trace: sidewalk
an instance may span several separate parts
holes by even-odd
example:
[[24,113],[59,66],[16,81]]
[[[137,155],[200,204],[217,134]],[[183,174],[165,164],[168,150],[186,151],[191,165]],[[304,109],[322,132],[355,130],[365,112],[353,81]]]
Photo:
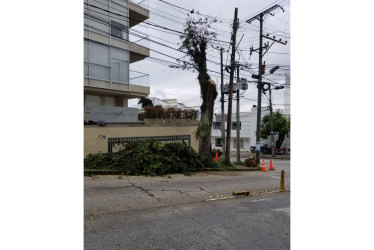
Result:
[[[271,159],[271,158],[276,159],[285,159],[290,160],[291,156],[292,155],[285,155],[287,154],[279,155],[274,155],[274,157],[271,156],[271,154],[264,154],[260,153],[260,158]],[[247,151],[241,151],[240,154],[240,158],[244,163],[244,160],[251,156],[256,156],[256,153],[254,153]],[[236,160],[236,151],[231,151],[230,156],[230,160],[231,162],[235,162]]]

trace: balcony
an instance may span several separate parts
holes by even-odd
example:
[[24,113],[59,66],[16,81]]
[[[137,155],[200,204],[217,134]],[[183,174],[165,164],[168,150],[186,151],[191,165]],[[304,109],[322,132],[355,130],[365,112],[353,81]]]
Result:
[[149,11],[147,8],[149,5],[149,0],[134,0],[132,1],[128,1],[128,6],[129,10],[130,18],[129,26],[130,28],[144,21],[149,18]]
[[149,36],[144,33],[137,31],[131,30],[130,28],[129,32],[130,42],[130,52],[131,50],[130,57],[130,63],[136,62],[145,59],[145,58],[150,56],[150,45]]
[[85,75],[84,82],[85,91],[91,93],[95,93],[121,95],[132,96],[132,98],[136,98],[148,96],[150,92],[150,79],[149,75],[144,73],[130,70],[129,73],[129,79],[128,83],[123,83],[112,81],[109,79],[100,78],[93,76]]
[[129,81],[131,85],[147,87],[150,87],[150,79],[149,74],[146,74],[141,72],[130,70],[130,77]]

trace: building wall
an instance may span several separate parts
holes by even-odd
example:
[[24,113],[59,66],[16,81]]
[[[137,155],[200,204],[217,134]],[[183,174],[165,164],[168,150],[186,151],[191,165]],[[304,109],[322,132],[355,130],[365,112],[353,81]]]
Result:
[[[150,92],[149,86],[140,86],[141,84],[132,82],[129,67],[133,55],[141,55],[138,59],[140,60],[149,55],[149,50],[138,45],[129,43],[129,17],[130,14],[128,1],[110,0],[84,0],[84,60],[84,118],[86,121],[90,120],[90,106],[101,106],[128,107],[128,99],[143,97],[147,96]],[[149,18],[149,11],[135,4],[131,4],[132,11],[132,15],[138,14],[144,19]],[[110,14],[109,12],[121,13],[123,17]]]
[[109,124],[103,127],[99,126],[85,126],[84,131],[84,155],[86,156],[90,153],[108,153],[108,138],[135,137],[158,136],[167,136],[190,135],[191,141],[191,147],[196,151],[198,151],[198,142],[195,135],[197,129],[197,125],[183,126],[150,126],[139,124],[134,125],[114,124]]
[[[250,151],[250,147],[256,145],[256,139],[257,117],[257,108],[253,107],[250,112],[241,112],[240,115],[241,128],[240,133],[240,140],[243,140],[243,146],[239,151]],[[212,148],[222,149],[222,147],[216,145],[216,139],[221,137],[221,129],[215,129],[213,125],[211,136],[211,142]],[[231,152],[235,152],[237,150],[234,146],[234,141],[236,138],[236,130],[231,130],[230,148]],[[260,144],[261,146],[265,144],[271,145],[271,140],[269,135],[269,139],[260,139]],[[282,145],[290,149],[290,137],[286,137]],[[265,115],[269,114],[269,110],[265,107],[261,110],[261,120]],[[221,121],[221,117],[220,114],[216,114],[213,118],[213,122]],[[232,122],[236,122],[236,115],[234,112],[232,115]],[[225,131],[227,128],[227,119],[225,116]],[[274,137],[274,142],[277,140],[278,136],[276,134]]]

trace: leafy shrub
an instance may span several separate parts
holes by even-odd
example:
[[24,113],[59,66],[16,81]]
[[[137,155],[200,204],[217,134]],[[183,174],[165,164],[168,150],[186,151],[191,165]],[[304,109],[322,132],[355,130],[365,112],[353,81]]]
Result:
[[162,107],[158,106],[153,106],[155,107],[146,107],[144,108],[145,112],[145,118],[149,119],[152,118],[164,118],[165,116],[165,111]]
[[198,116],[198,111],[196,110],[191,109],[188,109],[184,110],[184,117],[185,119],[189,119],[196,120]]
[[145,141],[133,141],[122,145],[122,149],[118,153],[98,154],[90,154],[85,158],[84,165],[85,169],[105,169],[122,170],[125,174],[134,175],[162,175],[174,173],[186,173],[196,171],[203,168],[211,168],[218,167],[218,164],[212,160],[201,156],[195,152],[193,148],[189,147],[185,142],[176,142],[164,144],[153,139],[150,139]]
[[143,121],[145,117],[145,113],[143,112],[139,113],[138,114],[138,119],[139,121]]

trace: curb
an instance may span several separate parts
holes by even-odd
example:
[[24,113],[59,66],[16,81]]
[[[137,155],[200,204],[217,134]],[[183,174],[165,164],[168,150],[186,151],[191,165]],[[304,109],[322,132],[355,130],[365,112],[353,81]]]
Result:
[[[84,170],[84,176],[99,175],[122,175],[123,173],[123,171],[119,170]],[[261,169],[259,168],[246,168],[241,169],[237,168],[227,169],[205,168],[206,169],[201,169],[195,172],[219,172],[242,171],[257,171]],[[184,173],[179,173],[182,174]]]

